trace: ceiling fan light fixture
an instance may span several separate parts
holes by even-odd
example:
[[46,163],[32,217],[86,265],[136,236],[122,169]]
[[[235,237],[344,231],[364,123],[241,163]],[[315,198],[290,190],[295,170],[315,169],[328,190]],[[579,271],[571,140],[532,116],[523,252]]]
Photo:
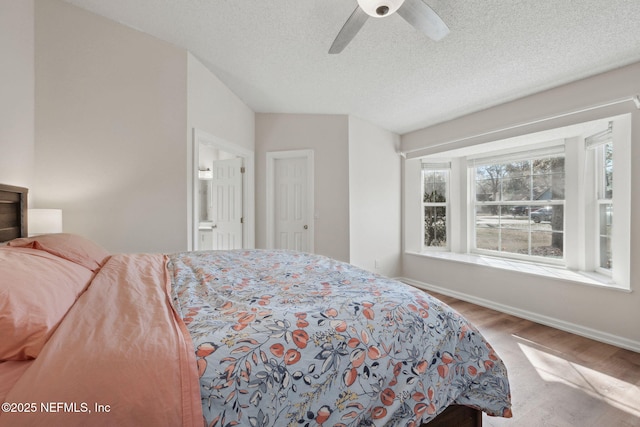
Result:
[[405,0],[357,0],[360,8],[369,16],[379,18],[387,16],[396,12]]

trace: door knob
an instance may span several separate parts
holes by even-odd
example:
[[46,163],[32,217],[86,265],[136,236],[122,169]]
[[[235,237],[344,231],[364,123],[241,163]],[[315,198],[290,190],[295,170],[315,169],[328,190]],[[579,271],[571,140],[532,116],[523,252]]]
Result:
[[308,225],[304,225],[303,227],[306,231],[308,229]]

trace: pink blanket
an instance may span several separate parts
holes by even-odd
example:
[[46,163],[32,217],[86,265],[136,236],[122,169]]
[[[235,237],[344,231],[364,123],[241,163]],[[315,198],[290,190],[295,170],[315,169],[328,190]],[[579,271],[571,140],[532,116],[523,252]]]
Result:
[[169,296],[169,281],[165,268],[165,256],[145,254],[141,255],[114,255],[99,272],[88,289],[75,304],[38,357],[6,396],[0,419],[0,426],[49,426],[53,425],[76,426],[162,426],[201,426],[203,421],[195,357],[192,343],[183,324],[171,306]]
[[33,360],[29,360],[25,361],[7,361],[0,363],[0,402],[6,402],[6,396],[13,387],[13,386],[30,366],[33,362]]

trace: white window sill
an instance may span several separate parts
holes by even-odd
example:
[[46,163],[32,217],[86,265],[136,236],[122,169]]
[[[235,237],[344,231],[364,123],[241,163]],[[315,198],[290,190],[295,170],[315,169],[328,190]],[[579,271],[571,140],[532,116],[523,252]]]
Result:
[[532,263],[524,261],[515,260],[472,254],[465,254],[443,251],[431,251],[419,252],[405,251],[406,254],[474,265],[520,272],[526,274],[548,277],[548,278],[604,288],[626,292],[631,292],[631,290],[613,282],[612,278],[606,275],[595,272],[587,272],[570,270],[562,267]]

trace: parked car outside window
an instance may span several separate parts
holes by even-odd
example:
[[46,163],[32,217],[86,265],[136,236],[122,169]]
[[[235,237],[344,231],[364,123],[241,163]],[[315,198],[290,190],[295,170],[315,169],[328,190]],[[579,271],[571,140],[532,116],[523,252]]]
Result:
[[553,207],[549,206],[548,206],[536,210],[531,213],[531,218],[535,223],[539,223],[542,221],[551,221],[551,219],[553,212]]
[[510,209],[511,213],[514,217],[519,216],[527,216],[529,213],[529,206],[515,206]]

